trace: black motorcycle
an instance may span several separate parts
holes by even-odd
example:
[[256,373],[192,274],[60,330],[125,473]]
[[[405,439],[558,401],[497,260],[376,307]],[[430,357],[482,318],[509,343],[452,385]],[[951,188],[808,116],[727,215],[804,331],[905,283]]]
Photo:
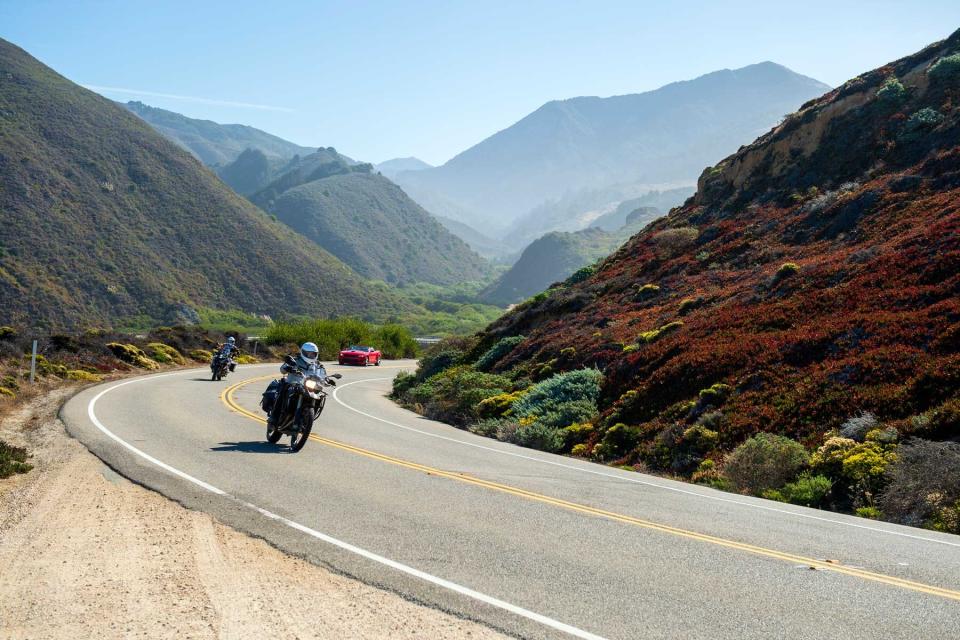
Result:
[[235,365],[229,356],[221,352],[217,352],[214,356],[210,366],[211,368],[212,374],[211,381],[217,381],[226,377],[229,372],[235,370]]
[[[281,380],[272,381],[263,395],[261,407],[269,415],[277,402],[283,403],[281,412],[274,425],[268,422],[266,436],[267,442],[276,443],[285,435],[291,436],[290,447],[294,453],[301,450],[309,437],[314,423],[319,417],[325,405],[327,394],[323,388],[336,386],[335,380],[343,377],[338,373],[326,377],[301,373],[292,381],[288,381],[280,398]],[[295,361],[289,356],[285,360],[288,365],[295,366]]]

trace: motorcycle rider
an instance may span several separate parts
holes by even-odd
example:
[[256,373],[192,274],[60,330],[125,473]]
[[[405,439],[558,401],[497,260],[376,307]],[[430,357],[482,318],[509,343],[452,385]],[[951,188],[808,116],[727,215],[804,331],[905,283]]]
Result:
[[299,353],[294,357],[288,356],[286,361],[280,367],[282,373],[287,375],[280,380],[275,402],[268,418],[268,422],[271,426],[276,425],[283,415],[287,398],[287,391],[291,383],[296,382],[309,375],[315,375],[324,380],[328,380],[325,368],[318,360],[319,354],[317,344],[310,342],[305,342],[300,348]]
[[236,341],[234,336],[229,336],[226,341],[226,342],[218,346],[214,353],[214,360],[218,355],[222,355],[228,359],[230,372],[235,371],[236,363],[232,356],[238,355],[240,350],[236,345]]

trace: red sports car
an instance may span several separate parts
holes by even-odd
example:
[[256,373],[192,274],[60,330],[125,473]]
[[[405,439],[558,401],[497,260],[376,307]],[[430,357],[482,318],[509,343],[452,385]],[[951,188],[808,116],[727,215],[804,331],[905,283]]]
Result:
[[353,365],[366,366],[370,363],[378,367],[381,363],[381,352],[369,346],[362,346],[354,345],[340,351],[338,361],[339,365]]

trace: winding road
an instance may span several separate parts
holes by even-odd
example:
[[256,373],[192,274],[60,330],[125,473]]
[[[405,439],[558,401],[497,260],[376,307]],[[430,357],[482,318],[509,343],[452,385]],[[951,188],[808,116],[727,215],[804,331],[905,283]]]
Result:
[[70,432],[121,474],[292,553],[364,581],[522,637],[545,638],[960,638],[960,537],[755,499],[526,449],[477,436],[402,410],[385,397],[396,370],[414,368],[410,360],[374,368],[327,367],[344,376],[301,453],[266,443],[258,398],[277,365],[242,366],[224,382],[210,382],[207,368],[158,374],[95,386],[72,398],[60,412]]

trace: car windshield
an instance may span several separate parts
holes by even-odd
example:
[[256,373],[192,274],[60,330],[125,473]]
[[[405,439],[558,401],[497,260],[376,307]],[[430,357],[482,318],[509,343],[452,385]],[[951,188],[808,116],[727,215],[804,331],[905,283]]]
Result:
[[362,346],[353,345],[347,348],[347,350],[352,351],[368,351],[371,349],[370,348]]

